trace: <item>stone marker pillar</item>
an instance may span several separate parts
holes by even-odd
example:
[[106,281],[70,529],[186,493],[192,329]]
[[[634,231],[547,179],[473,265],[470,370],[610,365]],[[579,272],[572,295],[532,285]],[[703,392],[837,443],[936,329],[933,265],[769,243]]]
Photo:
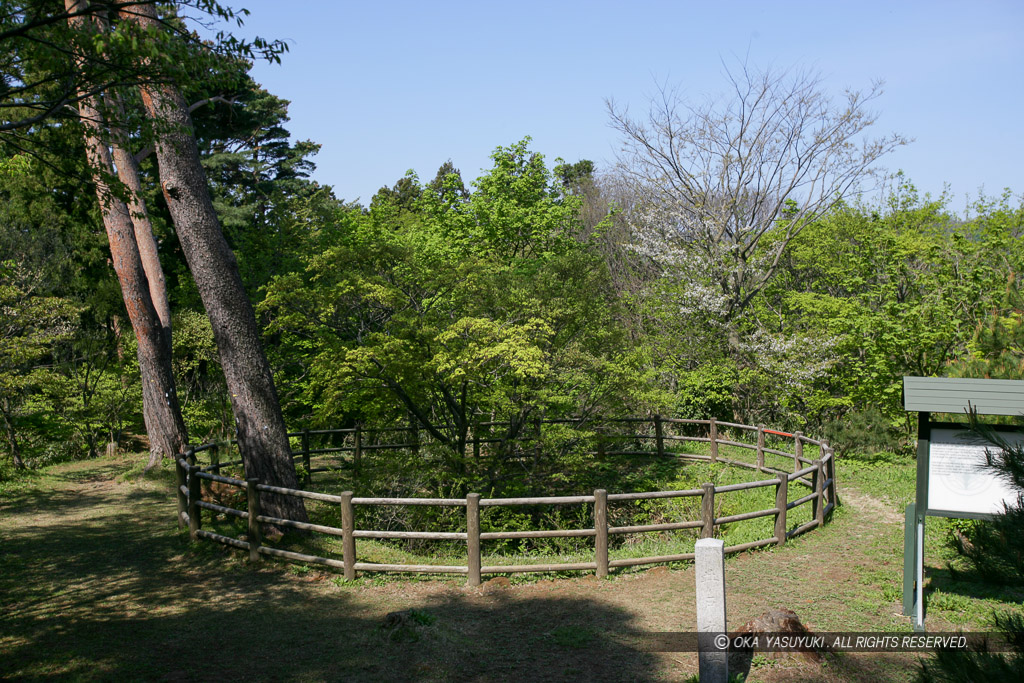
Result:
[[725,635],[727,631],[726,624],[726,608],[724,570],[724,542],[720,539],[704,538],[697,541],[695,549],[697,628],[699,634],[699,680],[703,683],[728,683],[728,650],[720,647],[715,637],[709,634]]

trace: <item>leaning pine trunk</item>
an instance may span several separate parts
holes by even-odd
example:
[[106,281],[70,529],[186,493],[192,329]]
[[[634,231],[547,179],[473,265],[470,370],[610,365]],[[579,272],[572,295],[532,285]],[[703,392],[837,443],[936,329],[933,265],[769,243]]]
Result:
[[[130,193],[128,205],[134,227],[135,236],[142,263],[148,282],[151,297],[165,335],[169,351],[171,346],[171,317],[165,278],[159,259],[156,240],[143,196],[138,162],[127,147],[127,136],[121,127],[113,122],[108,121],[112,140],[111,148],[119,179],[126,187]],[[120,97],[114,92],[108,92],[104,98],[114,116],[123,119],[123,107]]]
[[[131,152],[127,135],[121,123],[126,120],[122,98],[116,89],[111,88],[104,93],[103,100],[109,113],[107,122],[111,140],[111,150],[118,177],[129,193],[127,204],[134,227],[135,237],[143,268],[147,278],[152,302],[162,325],[169,353],[171,353],[171,317],[165,277],[159,258],[157,244],[143,194],[139,163]],[[110,24],[107,17],[97,17],[97,25],[104,31],[110,31]]]
[[[141,262],[147,281],[151,300],[160,323],[165,353],[168,359],[172,358],[172,335],[170,311],[165,278],[159,259],[155,238],[145,202],[142,196],[142,189],[138,164],[127,146],[127,137],[118,123],[108,121],[112,141],[111,150],[118,177],[130,193],[127,205],[134,228],[134,235]],[[161,439],[151,439],[150,458],[146,470],[156,467],[162,456],[174,458],[180,450],[167,451],[168,445]],[[123,120],[123,107],[118,95],[111,91],[106,94],[105,101],[117,120]],[[153,413],[153,407],[150,402],[144,402],[144,413]],[[147,414],[144,418],[149,422],[157,418]],[[187,443],[187,434],[182,442]]]
[[[247,476],[275,486],[298,488],[298,480],[270,367],[262,348],[253,308],[243,287],[235,258],[224,237],[209,194],[186,104],[179,90],[171,84],[152,84],[141,88],[143,103],[157,133],[156,152],[162,188],[185,256],[211,323],[232,404],[238,441]],[[268,516],[308,521],[301,498],[263,493],[260,503]],[[142,4],[123,12],[123,17],[151,30],[161,30],[153,5]]]
[[[110,150],[104,139],[104,119],[96,95],[80,99],[78,106],[83,126],[87,159],[94,182],[111,251],[111,260],[120,284],[123,298],[137,341],[137,350],[143,393],[143,413],[153,453],[161,452],[171,457],[184,451],[188,441],[187,432],[180,412],[172,370],[170,348],[166,341],[162,323],[151,298],[149,285],[136,241],[134,227],[127,205],[111,190],[109,178],[114,174]],[[83,31],[89,30],[89,25],[81,16],[68,19],[72,26]],[[65,0],[67,11],[75,12],[85,4],[82,0]]]

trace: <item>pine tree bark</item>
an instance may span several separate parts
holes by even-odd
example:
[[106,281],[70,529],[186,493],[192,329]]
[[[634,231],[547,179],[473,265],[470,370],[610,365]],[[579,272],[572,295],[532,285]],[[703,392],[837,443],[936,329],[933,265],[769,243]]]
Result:
[[[81,98],[78,107],[84,133],[87,160],[93,179],[111,251],[112,263],[120,284],[125,305],[137,342],[137,353],[142,384],[144,418],[151,445],[150,468],[159,460],[160,455],[173,456],[184,451],[189,440],[181,414],[172,371],[170,347],[151,297],[150,287],[135,238],[135,228],[128,207],[112,190],[110,183],[114,171],[110,150],[104,139],[105,121],[96,96]],[[83,31],[88,30],[87,21],[80,16],[68,19],[72,26]],[[65,6],[72,13],[85,5],[84,0],[65,0]]]
[[166,337],[167,346],[171,346],[171,317],[165,277],[159,260],[157,244],[145,202],[143,198],[139,166],[127,143],[127,136],[117,122],[124,120],[124,111],[121,99],[116,92],[107,92],[104,97],[114,121],[108,121],[112,142],[111,149],[119,180],[130,192],[127,204],[134,227],[135,238],[149,286],[150,295]]
[[144,419],[151,444],[150,468],[164,455],[171,457],[184,451],[188,442],[187,431],[181,415],[171,365],[171,355],[159,317],[150,297],[150,290],[135,238],[135,230],[128,208],[111,190],[108,179],[113,173],[109,149],[101,139],[102,119],[93,97],[79,102],[80,115],[86,130],[85,139],[88,162],[92,173],[110,246],[113,266],[121,287],[123,299],[137,342],[137,354],[142,385]]
[[[165,334],[168,353],[172,353],[171,316],[165,277],[159,260],[157,244],[142,191],[141,174],[136,157],[131,153],[127,135],[121,124],[126,120],[122,98],[116,89],[111,89],[103,94],[103,101],[108,112],[107,123],[111,141],[111,151],[118,178],[130,194],[126,202],[133,222],[136,241],[149,286],[150,296],[158,315]],[[110,31],[109,17],[97,15],[96,22],[101,31]]]
[[[128,148],[126,134],[116,122],[124,120],[123,106],[117,92],[107,92],[103,98],[113,119],[108,119],[108,126],[111,138],[111,150],[118,178],[130,194],[126,203],[134,229],[134,236],[148,285],[150,297],[160,324],[165,353],[169,359],[173,359],[171,317],[165,277],[159,259],[156,241],[143,195],[138,164]],[[147,471],[157,466],[162,456],[175,457],[176,451],[168,452],[162,439],[150,439],[150,457],[147,467]],[[152,403],[144,401],[144,413],[153,411]],[[149,421],[157,418],[152,416],[145,419]]]
[[[156,130],[156,152],[163,193],[168,205],[183,252],[210,320],[232,404],[238,441],[247,476],[275,486],[298,488],[298,481],[277,394],[269,364],[262,347],[253,309],[241,281],[235,257],[224,237],[210,197],[186,103],[177,87],[167,83],[146,85],[140,88],[145,109]],[[301,498],[261,493],[261,505],[269,516],[308,521]],[[122,17],[150,30],[161,30],[153,5],[140,5],[122,11]]]

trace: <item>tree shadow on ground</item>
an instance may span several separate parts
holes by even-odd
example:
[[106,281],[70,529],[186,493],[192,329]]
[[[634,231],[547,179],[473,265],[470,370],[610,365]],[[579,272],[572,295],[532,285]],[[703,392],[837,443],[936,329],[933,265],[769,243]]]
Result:
[[[175,526],[173,494],[166,487],[76,475],[74,479],[54,477],[63,487],[20,493],[0,520],[0,679],[168,680],[255,679],[394,681],[398,680],[545,681],[579,680],[636,681],[682,679],[696,671],[696,654],[644,652],[642,624],[659,610],[672,610],[673,598],[642,597],[643,580],[606,585],[607,590],[573,590],[573,580],[521,589],[496,580],[479,589],[466,589],[461,581],[374,578],[345,584],[338,576],[271,562],[256,569],[241,561],[237,552],[209,543],[191,544]],[[831,655],[827,663],[750,669],[752,681],[861,681],[868,683],[899,679],[914,662],[904,654]],[[636,604],[622,598],[620,590],[639,597]],[[389,622],[388,613],[405,613]]]
[[[414,597],[403,595],[400,585],[344,584],[328,575],[291,576],[279,564],[254,570],[213,545],[191,546],[174,527],[165,494],[138,492],[130,509],[115,504],[126,492],[121,486],[105,490],[32,494],[4,532],[0,584],[4,602],[0,623],[0,678],[31,679],[49,678],[177,680],[236,679],[395,680],[655,680],[657,656],[636,649],[630,641],[637,633],[634,613],[580,597],[521,597],[510,591],[467,590],[457,583]],[[397,625],[386,624],[387,612],[411,609]],[[49,517],[33,524],[33,516],[45,510]]]
[[926,596],[937,590],[948,594],[954,594],[977,599],[995,599],[1004,602],[1019,602],[1024,600],[1024,592],[1019,584],[1014,584],[996,574],[987,574],[973,567],[965,569],[953,569],[948,566],[944,568],[926,567],[926,574],[929,579],[926,589]]

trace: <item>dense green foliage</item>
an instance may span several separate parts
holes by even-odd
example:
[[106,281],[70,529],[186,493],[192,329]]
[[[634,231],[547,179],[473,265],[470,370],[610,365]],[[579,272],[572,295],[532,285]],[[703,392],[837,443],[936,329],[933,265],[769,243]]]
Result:
[[[88,173],[80,134],[74,125],[32,128],[17,135],[18,146],[2,138],[4,154],[0,168],[0,249],[4,262],[3,274],[5,334],[20,357],[2,365],[12,380],[4,386],[3,466],[19,461],[32,466],[55,460],[93,456],[111,442],[136,449],[144,444],[140,380],[133,339],[93,193],[82,191]],[[302,230],[302,221],[290,208],[308,209],[306,198],[325,191],[307,179],[316,145],[288,142],[287,103],[262,91],[252,81],[236,76],[192,83],[186,94],[199,103],[193,114],[202,139],[213,194],[241,260],[243,274],[253,294],[277,272],[285,269],[292,228]],[[168,217],[151,156],[143,160],[144,191],[169,283],[174,317],[174,368],[190,431],[200,441],[233,432],[233,421],[209,321],[205,316]],[[149,139],[139,120],[126,119],[134,148],[144,157]],[[36,325],[30,345],[24,323],[41,311],[50,317]],[[209,101],[211,88],[230,82],[230,97]]]
[[[493,167],[468,189],[450,162],[426,185],[412,174],[380,192],[368,208],[344,203],[306,179],[315,145],[285,142],[286,105],[250,85],[234,105],[219,104],[197,109],[214,195],[263,322],[286,413],[293,425],[407,424],[410,418],[448,447],[450,475],[499,477],[466,471],[465,438],[475,420],[513,418],[513,431],[523,430],[532,418],[658,412],[680,416],[760,421],[827,434],[841,448],[856,440],[894,448],[912,436],[899,403],[900,379],[904,374],[1019,376],[1020,365],[1005,355],[1019,345],[1019,292],[1024,214],[1011,195],[977,201],[968,217],[953,214],[945,198],[921,198],[904,179],[882,206],[843,205],[806,227],[788,246],[778,274],[742,314],[726,322],[704,301],[707,290],[634,249],[624,213],[606,209],[604,220],[586,227],[581,217],[600,203],[601,186],[588,165],[560,166],[554,174],[525,141],[495,150]],[[49,340],[32,372],[50,373],[49,393],[32,393],[67,424],[23,449],[29,463],[55,453],[88,455],[106,440],[141,431],[130,342],[122,331],[116,283],[104,261],[95,213],[56,172],[22,156],[11,156],[0,184],[5,197],[2,233],[8,256],[7,272],[39,272],[38,295],[61,297],[80,312],[70,330]],[[156,192],[151,203],[171,281],[175,315],[175,366],[189,428],[200,439],[230,434],[230,415],[209,327],[182,267]],[[540,481],[570,466],[555,459],[532,473]],[[68,192],[43,192],[39,178]],[[226,115],[252,106],[246,117]]]
[[[286,418],[292,426],[413,425],[434,437],[443,467],[428,485],[543,488],[581,476],[592,463],[553,428],[543,434],[545,455],[524,468],[510,452],[484,468],[466,456],[467,435],[481,420],[511,421],[499,441],[512,441],[540,418],[583,417],[596,425],[602,415],[653,414],[766,423],[826,436],[841,450],[855,443],[897,449],[913,436],[898,399],[903,374],[1021,377],[1019,276],[1024,260],[1024,210],[1015,196],[980,197],[963,216],[950,210],[948,197],[921,197],[903,177],[878,205],[844,203],[831,196],[804,207],[789,195],[747,197],[736,206],[746,210],[767,201],[774,209],[751,233],[720,233],[671,207],[693,208],[692,197],[662,197],[620,174],[599,175],[592,161],[549,164],[523,140],[494,150],[492,167],[468,186],[449,161],[425,184],[413,171],[378,192],[367,207],[343,202],[308,178],[317,144],[288,138],[287,104],[251,81],[243,58],[275,43],[207,49],[181,32],[158,67],[181,83],[189,100],[213,200],[260,320]],[[87,174],[77,125],[21,126],[0,140],[0,234],[3,340],[4,463],[38,464],[55,458],[85,457],[143,431],[134,343],[107,253],[96,204],[81,188]],[[173,363],[186,425],[194,440],[231,437],[233,420],[211,331],[173,230],[151,159],[142,154],[143,191],[161,252],[173,315]],[[124,86],[153,75],[128,69],[145,37],[128,33],[109,43],[85,46],[109,81]],[[11,34],[15,76],[67,72],[66,55]],[[131,88],[122,87],[128,116],[121,122],[134,152],[152,143]],[[55,95],[43,86],[17,91],[4,103],[20,115]],[[725,226],[738,224],[723,197],[712,197]],[[45,25],[55,41],[70,39],[62,18]],[[872,123],[856,116],[848,122],[852,136]],[[902,140],[894,136],[876,150],[878,155]],[[15,34],[24,14],[8,16]],[[814,81],[804,95],[819,97]],[[215,2],[200,7],[217,15]]]

